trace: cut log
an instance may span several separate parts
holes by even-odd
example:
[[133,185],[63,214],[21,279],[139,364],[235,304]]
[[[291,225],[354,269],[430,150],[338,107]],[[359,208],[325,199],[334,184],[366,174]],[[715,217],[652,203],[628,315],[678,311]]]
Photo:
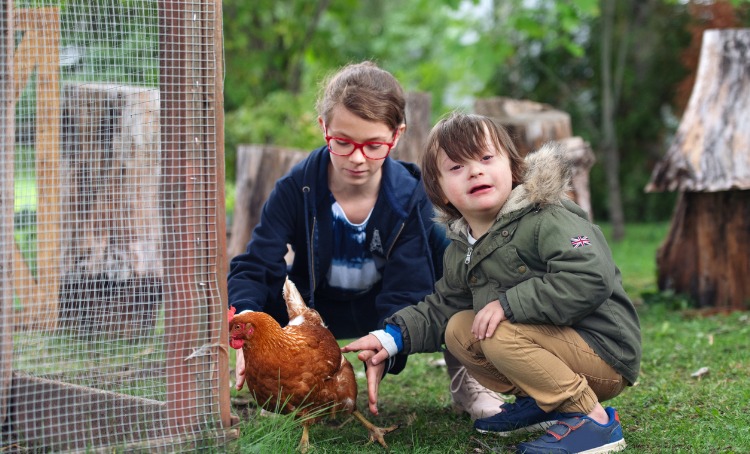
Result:
[[747,102],[750,97],[750,29],[729,29],[725,30],[709,30],[704,33],[698,72],[692,94],[674,139],[665,157],[654,169],[646,191],[681,190],[668,236],[657,254],[658,283],[660,290],[671,290],[689,295],[700,308],[710,307],[719,310],[746,310],[750,308],[750,240],[750,144],[750,107]]
[[252,234],[253,229],[259,221],[262,208],[274,187],[277,180],[283,176],[296,164],[307,156],[307,152],[266,145],[241,145],[237,151],[237,158],[236,171],[237,177],[235,206],[231,234],[228,244],[228,259],[244,252]]
[[558,141],[566,150],[566,155],[573,165],[572,187],[569,194],[572,200],[588,213],[590,220],[594,219],[590,200],[589,177],[590,170],[595,162],[595,157],[589,143],[585,141],[580,137],[571,137],[562,139]]
[[64,174],[68,182],[62,195],[67,210],[64,216],[62,231],[70,233],[63,240],[63,275],[67,278],[74,276],[107,276],[114,281],[143,277],[160,278],[163,274],[161,255],[161,219],[159,203],[160,165],[159,90],[113,85],[82,83],[72,83],[64,86]]
[[526,100],[519,100],[502,97],[492,97],[494,98],[478,99],[475,103],[475,110],[478,114],[490,117],[496,122],[506,128],[520,153],[524,156],[529,152],[537,149],[546,142],[571,137],[572,133],[570,114],[556,109],[548,105]]

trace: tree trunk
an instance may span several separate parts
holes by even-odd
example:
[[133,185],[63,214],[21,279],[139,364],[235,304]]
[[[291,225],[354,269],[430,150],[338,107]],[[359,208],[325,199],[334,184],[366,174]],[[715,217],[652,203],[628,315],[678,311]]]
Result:
[[614,59],[611,48],[613,35],[614,1],[604,1],[605,8],[603,12],[601,64],[602,74],[602,144],[601,144],[604,160],[605,173],[607,182],[609,216],[613,229],[613,240],[618,241],[625,237],[625,221],[622,203],[619,173],[620,169],[619,162],[620,158],[619,154],[615,129],[615,88],[612,76],[611,66]]
[[750,255],[747,250],[750,237],[750,190],[709,193],[683,193],[679,199],[669,234],[657,255],[658,285],[661,290],[671,289],[678,293],[688,294],[696,301],[699,307],[713,307],[719,310],[750,310]]

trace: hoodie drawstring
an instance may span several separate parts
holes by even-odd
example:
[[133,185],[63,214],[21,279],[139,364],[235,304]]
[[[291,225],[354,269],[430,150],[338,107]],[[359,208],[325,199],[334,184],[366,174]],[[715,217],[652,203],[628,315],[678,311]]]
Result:
[[308,305],[310,308],[314,308],[314,257],[312,243],[313,232],[310,231],[308,208],[308,195],[310,192],[310,186],[303,186],[302,190],[303,192],[304,208],[305,228],[308,254],[309,256],[309,270],[308,274],[309,282],[309,289],[310,295]]

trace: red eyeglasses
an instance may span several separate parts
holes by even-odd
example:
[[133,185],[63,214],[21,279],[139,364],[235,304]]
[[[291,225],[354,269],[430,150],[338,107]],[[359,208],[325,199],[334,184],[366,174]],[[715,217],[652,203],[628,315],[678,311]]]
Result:
[[358,149],[362,150],[363,155],[368,159],[373,160],[381,160],[386,158],[395,144],[398,134],[396,131],[391,142],[378,142],[374,141],[361,143],[345,138],[329,136],[327,132],[327,127],[325,127],[325,138],[330,152],[335,155],[340,156],[348,156]]

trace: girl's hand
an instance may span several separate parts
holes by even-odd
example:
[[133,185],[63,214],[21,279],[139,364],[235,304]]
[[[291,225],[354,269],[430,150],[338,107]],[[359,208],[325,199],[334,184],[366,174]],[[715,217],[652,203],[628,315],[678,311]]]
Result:
[[492,337],[498,325],[503,321],[507,319],[499,300],[494,300],[488,304],[477,313],[474,319],[471,330],[473,335],[479,340],[483,340],[486,338]]
[[240,350],[235,350],[236,354],[235,371],[236,384],[235,386],[238,391],[241,390],[245,382],[245,369],[244,354],[242,349],[238,349]]
[[369,334],[341,348],[342,353],[355,351],[359,352],[358,359],[364,362],[366,367],[366,376],[368,387],[368,400],[370,412],[375,415],[378,415],[377,403],[379,383],[384,373],[385,367],[385,362],[388,358],[388,354],[378,339],[373,335]]

